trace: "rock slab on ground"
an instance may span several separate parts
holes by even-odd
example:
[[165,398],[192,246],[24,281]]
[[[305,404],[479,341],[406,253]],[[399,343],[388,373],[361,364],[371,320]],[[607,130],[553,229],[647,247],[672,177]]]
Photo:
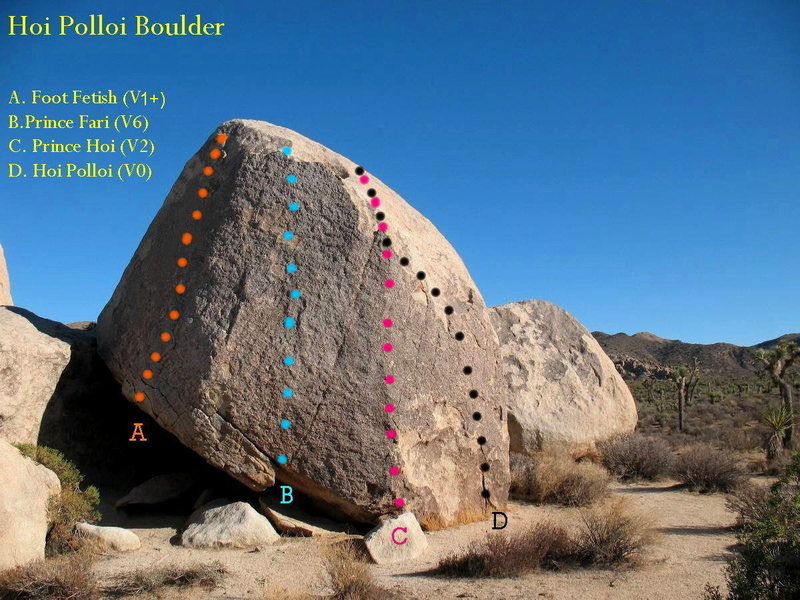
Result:
[[0,571],[40,559],[44,558],[46,535],[48,530],[47,507],[50,497],[60,492],[60,483],[55,473],[24,456],[15,447],[0,438]]
[[326,519],[312,516],[289,504],[281,504],[277,501],[271,501],[260,497],[259,501],[262,512],[279,533],[299,537],[323,537],[336,536],[349,533],[349,526]]
[[508,304],[491,309],[492,320],[501,343],[505,381],[508,393],[509,429],[512,451],[529,454],[551,446],[593,446],[596,442],[634,429],[638,418],[634,400],[627,386],[611,361],[588,330],[569,313],[556,305],[539,299]]
[[140,538],[135,533],[127,529],[118,527],[98,526],[87,523],[80,523],[76,526],[76,530],[87,539],[99,545],[101,549],[119,552],[129,552],[138,550],[141,546]]
[[193,548],[236,548],[245,549],[272,544],[280,538],[266,517],[258,513],[250,504],[243,502],[228,503],[222,500],[213,502],[197,510],[191,515],[181,536],[181,546]]
[[357,164],[292,131],[263,122],[236,120],[222,124],[200,150],[190,159],[144,237],[98,322],[98,348],[126,395],[199,455],[255,490],[266,490],[277,478],[318,501],[332,516],[370,523],[397,511],[398,497],[429,527],[479,518],[507,501],[508,445],[503,389],[499,387],[499,346],[485,304],[458,255],[432,224],[372,174],[357,172]]
[[424,553],[428,546],[428,541],[413,513],[407,512],[396,517],[385,520],[366,535],[364,540],[368,553],[376,564],[392,564],[408,561],[418,557]]

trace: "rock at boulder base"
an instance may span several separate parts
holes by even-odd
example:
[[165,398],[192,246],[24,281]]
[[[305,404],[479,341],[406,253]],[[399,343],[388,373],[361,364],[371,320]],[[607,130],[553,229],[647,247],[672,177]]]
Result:
[[358,169],[351,161],[292,131],[263,122],[236,120],[223,124],[186,165],[135,254],[98,322],[98,348],[128,397],[202,457],[255,490],[267,489],[278,478],[316,500],[336,517],[371,523],[405,503],[427,527],[477,519],[507,502],[508,442],[502,393],[498,386],[499,348],[484,302],[457,254],[432,224],[378,179]]
[[24,456],[8,442],[0,439],[0,571],[43,558],[48,527],[47,514],[47,506],[50,497],[60,492],[60,483],[55,473]]
[[181,536],[181,545],[193,548],[231,548],[244,549],[271,544],[280,539],[280,537],[266,518],[255,510],[250,504],[243,502],[228,503],[223,499],[200,508],[191,515]]
[[270,501],[262,497],[259,501],[261,510],[279,533],[299,537],[324,537],[345,535],[351,532],[348,525],[334,522],[323,518],[314,517],[305,513],[289,504],[282,505],[276,501]]
[[404,513],[397,517],[387,519],[367,534],[364,539],[365,545],[373,561],[378,564],[392,564],[408,561],[418,557],[424,553],[428,545],[427,539],[413,513]]
[[562,446],[589,447],[616,434],[634,431],[638,418],[634,400],[627,386],[608,357],[588,330],[566,311],[541,299],[507,304],[491,309],[492,320],[501,343],[505,380],[508,391],[509,427],[512,451],[529,454],[547,447]]
[[80,523],[76,526],[76,530],[87,539],[97,544],[104,550],[112,550],[118,552],[129,552],[138,550],[141,546],[140,539],[134,532],[124,528],[116,527],[98,526],[86,523]]
[[13,300],[11,294],[11,290],[10,281],[2,245],[0,245],[0,305],[13,305]]
[[175,501],[185,496],[194,486],[194,478],[188,473],[172,473],[155,476],[130,490],[130,492],[115,503],[116,508],[134,505],[157,505]]

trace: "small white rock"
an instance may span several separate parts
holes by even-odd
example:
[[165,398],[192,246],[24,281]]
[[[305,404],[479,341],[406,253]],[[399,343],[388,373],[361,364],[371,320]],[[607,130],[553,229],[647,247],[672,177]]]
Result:
[[228,503],[224,500],[217,500],[200,508],[190,516],[185,529],[181,536],[181,546],[196,548],[234,548],[247,549],[270,544],[281,538],[267,519],[256,511],[250,504],[243,502]]
[[378,564],[393,564],[415,559],[424,553],[428,545],[427,539],[413,513],[407,512],[397,517],[386,520],[366,534],[364,541],[367,549],[374,562]]
[[140,538],[132,531],[118,527],[112,527],[98,526],[87,523],[80,523],[76,526],[76,530],[86,538],[99,544],[101,548],[118,552],[129,552],[138,550],[141,546]]

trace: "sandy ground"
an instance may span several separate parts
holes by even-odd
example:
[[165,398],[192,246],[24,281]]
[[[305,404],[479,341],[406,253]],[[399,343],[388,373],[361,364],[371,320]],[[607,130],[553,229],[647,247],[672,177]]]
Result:
[[[429,534],[429,550],[421,559],[399,566],[373,566],[373,572],[382,586],[398,593],[398,597],[423,600],[462,598],[501,600],[545,599],[560,600],[660,600],[701,599],[705,583],[723,584],[724,558],[736,540],[730,528],[735,517],[725,509],[723,495],[697,495],[662,483],[649,485],[615,486],[614,493],[628,498],[632,503],[654,519],[661,534],[645,565],[630,571],[581,570],[562,573],[545,572],[519,578],[492,580],[464,580],[439,578],[428,573],[437,563],[439,558],[485,535],[491,525],[487,521]],[[257,600],[266,583],[291,589],[321,590],[322,573],[319,541],[308,538],[286,538],[279,543],[256,551],[227,550],[211,551],[187,550],[170,543],[185,517],[165,515],[154,520],[150,516],[146,528],[132,520],[115,517],[107,510],[109,517],[104,523],[131,527],[142,539],[142,548],[135,553],[102,557],[95,566],[102,579],[143,567],[220,561],[230,573],[223,586],[211,592],[203,592],[198,598]],[[574,522],[577,517],[575,509],[512,504],[506,512],[509,516],[509,531],[549,518]]]

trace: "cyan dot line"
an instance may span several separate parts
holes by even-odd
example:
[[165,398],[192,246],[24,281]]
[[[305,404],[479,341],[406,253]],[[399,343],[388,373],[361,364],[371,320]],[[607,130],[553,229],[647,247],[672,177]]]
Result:
[[292,422],[287,419],[283,419],[281,422],[281,428],[285,430],[287,430],[291,428],[291,423]]
[[283,239],[287,241],[291,241],[294,237],[294,233],[291,231],[285,231],[283,235]]
[[277,460],[278,464],[285,465],[288,461],[287,457],[285,455],[281,454],[282,455],[278,455]]
[[283,360],[283,364],[287,366],[292,366],[295,362],[295,361],[294,357],[290,356],[286,356]]
[[299,289],[293,289],[290,293],[290,297],[293,299],[299,299],[302,295]]
[[[284,318],[284,327],[287,329],[293,329],[297,323],[293,317],[288,316]],[[295,236],[294,232],[290,230],[285,230],[282,236],[285,241],[289,241],[293,240]],[[297,265],[293,263],[286,264],[286,273],[291,274],[296,273],[298,269]],[[283,362],[285,366],[292,366],[295,362],[295,357],[288,355],[283,358]],[[280,421],[280,428],[287,431],[291,426],[291,421],[285,418]],[[282,392],[283,398],[290,398],[295,394],[292,388],[286,387]],[[296,202],[291,202],[286,206],[290,212],[294,213],[299,210],[299,204]],[[276,460],[278,464],[285,465],[288,461],[287,455],[282,454],[277,456]],[[299,299],[302,293],[297,289],[290,290],[290,297],[293,299]],[[290,184],[296,183],[298,177],[294,174],[290,174],[286,176],[286,181]],[[288,146],[284,146],[281,151],[283,155],[289,157],[292,153],[292,148]]]
[[291,202],[288,206],[288,210],[292,212],[297,212],[299,209],[299,204],[295,202]]
[[295,319],[292,317],[288,317],[288,316],[284,318],[284,324],[285,328],[290,329],[294,328],[296,323]]
[[297,177],[295,174],[291,174],[286,176],[286,181],[291,184],[292,184],[296,183],[297,179]]
[[293,263],[291,263],[286,266],[286,269],[287,273],[292,274],[296,273],[298,269],[297,265]]
[[287,146],[284,146],[281,151],[285,156],[289,156],[291,155],[293,151],[291,147]]
[[292,389],[290,388],[285,388],[282,393],[285,398],[289,398],[293,397],[294,393]]

